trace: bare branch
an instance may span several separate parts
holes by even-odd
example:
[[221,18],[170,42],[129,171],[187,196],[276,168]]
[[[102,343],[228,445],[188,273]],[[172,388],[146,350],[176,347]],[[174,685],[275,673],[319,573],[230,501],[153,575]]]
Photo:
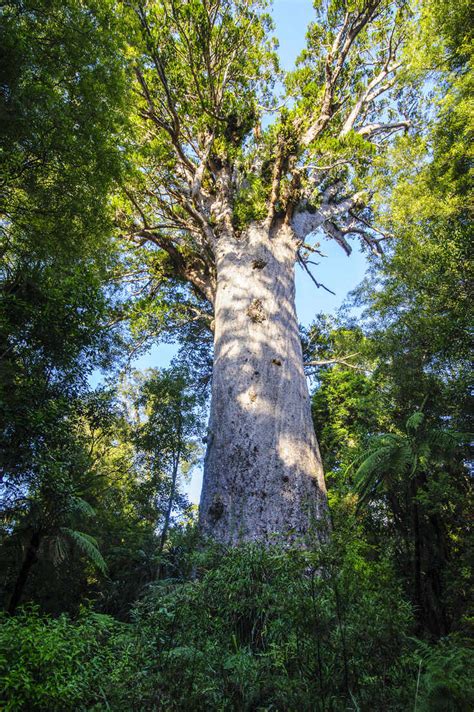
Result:
[[350,363],[348,359],[358,356],[360,352],[357,352],[341,357],[336,357],[331,359],[317,360],[312,360],[304,363],[304,367],[316,367],[330,365],[343,365],[349,368],[363,372],[366,372],[367,370],[355,364]]
[[347,135],[353,128],[357,119],[362,111],[367,106],[383,93],[389,90],[395,84],[395,78],[383,84],[382,83],[387,76],[397,70],[402,64],[400,61],[389,66],[385,66],[367,85],[364,91],[362,92],[345,121],[339,135],[341,137]]
[[334,295],[336,294],[322,283],[318,282],[310,270],[306,262],[298,252],[297,257],[299,262],[302,267],[307,273],[317,288],[322,288],[326,291]]
[[342,248],[349,257],[352,252],[352,248],[345,238],[344,234],[338,227],[334,222],[327,221],[324,226],[325,230]]
[[202,201],[198,201],[202,188],[202,182],[207,163],[208,162],[214,139],[214,133],[210,133],[206,138],[200,163],[197,168],[194,177],[191,190],[191,196],[197,203]]

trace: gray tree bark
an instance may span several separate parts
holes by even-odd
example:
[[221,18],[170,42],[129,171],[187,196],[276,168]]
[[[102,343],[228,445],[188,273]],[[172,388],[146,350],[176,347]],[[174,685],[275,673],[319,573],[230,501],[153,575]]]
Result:
[[303,359],[295,308],[294,268],[298,241],[290,227],[279,224],[270,233],[264,224],[252,224],[241,238],[230,236],[219,241],[216,254],[217,286],[215,305],[215,342],[211,407],[200,511],[200,523],[203,534],[225,544],[233,545],[246,541],[302,543],[306,535],[318,529],[327,512],[327,501],[321,460],[312,422],[309,393],[303,367]]

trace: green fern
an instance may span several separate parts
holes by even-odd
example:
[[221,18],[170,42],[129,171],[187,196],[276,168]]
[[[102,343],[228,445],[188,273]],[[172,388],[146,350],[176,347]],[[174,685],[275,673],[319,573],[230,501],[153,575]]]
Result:
[[103,573],[105,573],[107,569],[106,563],[99,550],[97,540],[91,535],[66,527],[62,527],[61,532],[71,540],[86,557],[90,560],[93,565]]
[[434,429],[428,430],[422,427],[425,422],[425,416],[421,411],[417,411],[407,420],[405,429],[407,433],[401,435],[388,433],[377,436],[373,438],[368,452],[364,453],[349,466],[348,471],[355,469],[355,489],[359,497],[358,509],[368,502],[379,490],[385,484],[389,484],[391,480],[399,476],[415,477],[422,463],[428,461],[433,455],[437,455],[438,459],[442,461],[456,449],[469,443],[473,439],[471,434],[448,430]]
[[78,496],[74,496],[70,498],[70,510],[73,512],[83,516],[90,517],[95,516],[96,513],[95,510],[90,503]]
[[425,419],[425,415],[420,411],[416,411],[413,415],[409,417],[406,423],[406,428],[407,432],[416,432],[420,428],[423,423]]

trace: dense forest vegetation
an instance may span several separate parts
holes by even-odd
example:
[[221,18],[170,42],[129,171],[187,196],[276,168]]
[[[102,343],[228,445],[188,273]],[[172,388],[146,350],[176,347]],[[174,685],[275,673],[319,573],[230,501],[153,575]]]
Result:
[[[471,285],[469,205],[472,137],[471,12],[468,0],[317,0],[305,48],[293,73],[280,73],[265,2],[245,0],[170,0],[121,3],[115,0],[6,0],[0,7],[0,415],[2,614],[0,633],[1,703],[4,710],[229,710],[470,712],[474,706],[472,651],[472,478],[469,466]],[[224,241],[252,239],[264,226],[271,238],[309,224],[294,257],[306,271],[324,248],[323,238],[336,240],[346,252],[360,244],[367,255],[368,274],[337,315],[315,314],[312,325],[299,331],[311,396],[311,413],[324,467],[326,495],[316,460],[311,465],[318,488],[316,516],[303,517],[304,500],[273,496],[272,471],[287,485],[283,459],[272,461],[273,424],[267,413],[255,429],[261,449],[252,471],[234,421],[251,411],[232,406],[231,386],[245,369],[238,360],[213,370],[213,339],[230,338],[215,301]],[[292,368],[265,343],[269,373],[286,374],[287,413],[297,419],[303,396],[291,397],[291,385],[298,377],[299,339]],[[239,305],[227,328],[240,335],[242,313],[262,340],[273,319],[247,283],[252,302],[246,311]],[[133,359],[158,341],[176,342],[180,348],[170,367],[137,371]],[[202,518],[184,494],[189,472],[201,463],[207,446]],[[264,467],[269,463],[261,509],[241,494]],[[242,473],[233,493],[247,530],[230,530],[227,491]],[[229,455],[229,423],[233,421],[242,459]],[[263,280],[267,262],[251,253],[253,273]],[[280,387],[271,376],[249,401]],[[283,109],[270,91],[276,78],[286,99]],[[315,439],[302,415],[303,445]],[[220,56],[231,59],[228,73],[219,66]],[[288,518],[284,539],[276,535]],[[224,286],[236,299],[232,280]],[[274,255],[266,246],[268,270]]]

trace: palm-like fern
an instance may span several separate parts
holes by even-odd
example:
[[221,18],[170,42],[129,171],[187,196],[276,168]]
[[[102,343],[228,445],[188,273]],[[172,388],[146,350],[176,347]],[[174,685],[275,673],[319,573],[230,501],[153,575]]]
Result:
[[107,566],[100,552],[97,540],[91,535],[65,524],[78,519],[89,518],[95,516],[95,510],[86,500],[77,496],[72,496],[68,498],[63,517],[64,525],[58,526],[48,535],[44,539],[44,548],[48,550],[51,559],[54,565],[60,565],[67,557],[72,543],[98,570],[105,574]]
[[440,473],[446,473],[455,472],[459,457],[455,456],[460,447],[467,445],[473,438],[470,434],[447,429],[429,428],[424,414],[420,409],[407,420],[404,433],[383,434],[373,438],[368,451],[352,464],[350,469],[354,471],[355,489],[358,495],[358,512],[383,491],[387,499],[387,504],[393,515],[394,524],[405,543],[405,554],[410,551],[409,568],[413,573],[414,599],[420,621],[428,622],[441,635],[445,626],[445,612],[438,604],[442,587],[441,572],[447,560],[447,543],[440,509],[424,502],[430,502],[429,493],[430,478]]
[[32,567],[40,556],[47,556],[56,567],[66,559],[73,544],[100,572],[105,573],[107,566],[100,552],[97,541],[93,536],[75,528],[76,522],[95,516],[95,510],[87,501],[76,495],[63,492],[61,498],[55,499],[48,493],[39,492],[32,500],[28,513],[18,527],[18,531],[27,540],[23,560],[8,607],[10,613],[14,612],[21,598]]
[[412,462],[412,452],[410,447],[401,435],[386,434],[374,438],[368,452],[363,454],[354,464],[357,468],[355,474],[356,490],[359,496],[359,508],[370,500],[391,477],[394,473],[405,472]]
[[411,480],[420,469],[426,469],[430,460],[435,459],[439,462],[444,462],[450,458],[456,449],[469,443],[473,435],[446,429],[426,429],[426,418],[422,411],[417,411],[406,421],[405,434],[383,434],[373,438],[368,451],[350,465],[350,469],[354,470],[355,487],[359,497],[359,509],[374,497],[384,485],[389,486],[394,477],[406,475]]
[[95,567],[103,573],[105,573],[107,569],[106,563],[99,550],[97,540],[92,536],[84,532],[79,531],[66,527],[62,527],[57,537],[58,541],[61,541],[67,539],[75,545],[89,560]]

